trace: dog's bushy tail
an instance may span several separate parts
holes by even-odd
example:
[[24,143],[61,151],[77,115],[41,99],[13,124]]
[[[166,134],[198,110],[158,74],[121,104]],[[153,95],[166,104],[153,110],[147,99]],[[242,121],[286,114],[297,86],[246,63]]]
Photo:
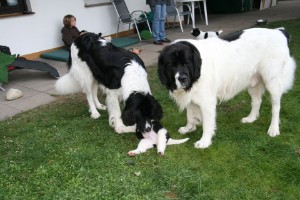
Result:
[[167,145],[180,144],[185,142],[189,140],[189,138],[181,139],[175,139],[169,138],[167,144]]
[[55,89],[58,94],[62,95],[76,93],[81,91],[81,88],[79,83],[74,79],[70,73],[68,73],[57,80],[55,85]]
[[296,64],[295,60],[291,57],[288,57],[285,64],[283,72],[284,82],[284,89],[283,87],[284,92],[286,92],[290,89],[292,88],[294,80],[295,72],[296,68]]

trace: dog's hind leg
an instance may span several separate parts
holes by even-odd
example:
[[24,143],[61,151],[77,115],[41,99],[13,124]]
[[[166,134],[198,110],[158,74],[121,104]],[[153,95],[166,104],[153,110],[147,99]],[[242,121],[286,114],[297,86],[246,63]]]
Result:
[[134,156],[138,154],[146,152],[147,150],[153,148],[154,146],[154,145],[151,139],[142,139],[139,143],[138,147],[137,148],[137,149],[130,151],[128,153],[129,156]]
[[97,109],[104,110],[106,110],[106,106],[100,103],[98,99],[98,94],[97,96],[98,92],[98,85],[95,81],[92,85],[92,91],[93,95],[94,103]]
[[248,90],[248,92],[251,97],[251,111],[248,116],[241,119],[241,122],[244,123],[251,123],[255,121],[259,116],[259,112],[262,100],[262,96],[265,91],[265,87],[263,83],[262,82],[258,82],[254,87],[249,86],[251,87]]
[[91,118],[96,119],[100,117],[100,115],[96,108],[96,106],[94,102],[93,89],[93,82],[86,82],[83,86],[85,94],[86,94],[87,99],[89,106],[89,112],[91,112]]
[[268,134],[272,137],[274,137],[280,134],[279,128],[280,108],[281,107],[280,104],[282,93],[282,88],[280,85],[279,80],[272,80],[270,84],[269,82],[266,86],[266,87],[270,94],[272,106],[272,118],[271,123],[268,130]]
[[185,127],[181,127],[178,131],[182,134],[187,134],[185,133],[191,132],[195,130],[196,130],[196,125],[202,123],[202,119],[201,112],[199,108],[199,107],[192,103],[190,103],[187,107],[187,123]]
[[160,129],[157,134],[157,151],[159,155],[164,155],[164,152],[166,148],[167,144],[167,134],[168,134],[166,129],[162,128],[164,129]]

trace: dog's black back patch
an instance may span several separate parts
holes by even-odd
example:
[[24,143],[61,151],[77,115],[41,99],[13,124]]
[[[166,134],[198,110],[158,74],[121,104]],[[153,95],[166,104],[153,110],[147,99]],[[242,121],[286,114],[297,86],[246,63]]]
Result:
[[220,39],[222,39],[226,41],[231,42],[236,40],[240,38],[240,36],[244,33],[243,29],[242,31],[238,31],[227,35],[221,37],[220,35]]
[[102,84],[106,87],[110,89],[117,89],[121,87],[121,80],[124,74],[124,70],[126,66],[134,61],[138,63],[142,67],[145,69],[144,63],[140,57],[133,53],[129,51],[122,48],[117,47],[110,43],[104,43],[103,41],[99,41],[99,35],[92,33],[85,33],[77,38],[74,42],[77,48],[79,49],[78,56],[80,59],[86,62],[94,77],[98,82]]
[[208,33],[206,32],[204,36],[204,39],[207,39],[208,37]]
[[282,32],[282,34],[286,37],[287,41],[288,42],[289,42],[291,37],[289,33],[284,29],[282,28],[277,29]]

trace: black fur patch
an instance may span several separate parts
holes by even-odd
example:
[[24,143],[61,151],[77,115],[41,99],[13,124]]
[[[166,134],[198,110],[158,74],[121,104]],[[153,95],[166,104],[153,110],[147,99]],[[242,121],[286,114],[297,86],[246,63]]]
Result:
[[239,39],[240,37],[244,32],[245,31],[238,31],[224,36],[220,36],[220,39],[227,40],[225,41],[231,42]]
[[117,47],[110,43],[108,43],[104,46],[103,42],[99,40],[99,35],[92,33],[86,33],[75,39],[74,43],[79,50],[78,57],[82,60],[86,62],[92,73],[95,79],[106,87],[110,89],[117,89],[121,87],[121,79],[124,74],[124,69],[126,68],[127,64],[134,60],[137,62],[145,69],[144,62],[135,54],[129,51],[122,48]]
[[200,31],[198,28],[194,28],[191,33],[192,35],[196,37],[200,35],[201,32]]
[[289,33],[284,29],[277,29],[282,32],[282,33],[286,38],[288,43],[289,42],[290,42],[291,37]]

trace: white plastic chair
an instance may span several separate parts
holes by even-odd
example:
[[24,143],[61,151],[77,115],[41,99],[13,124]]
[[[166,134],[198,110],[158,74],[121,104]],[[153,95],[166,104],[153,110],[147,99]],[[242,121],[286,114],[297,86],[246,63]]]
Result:
[[203,4],[205,18],[205,22],[207,26],[208,25],[208,21],[207,12],[206,0],[200,0],[194,3],[197,3],[195,4],[195,8],[199,8],[199,11],[201,19],[203,22],[202,12],[200,2],[204,3]]

